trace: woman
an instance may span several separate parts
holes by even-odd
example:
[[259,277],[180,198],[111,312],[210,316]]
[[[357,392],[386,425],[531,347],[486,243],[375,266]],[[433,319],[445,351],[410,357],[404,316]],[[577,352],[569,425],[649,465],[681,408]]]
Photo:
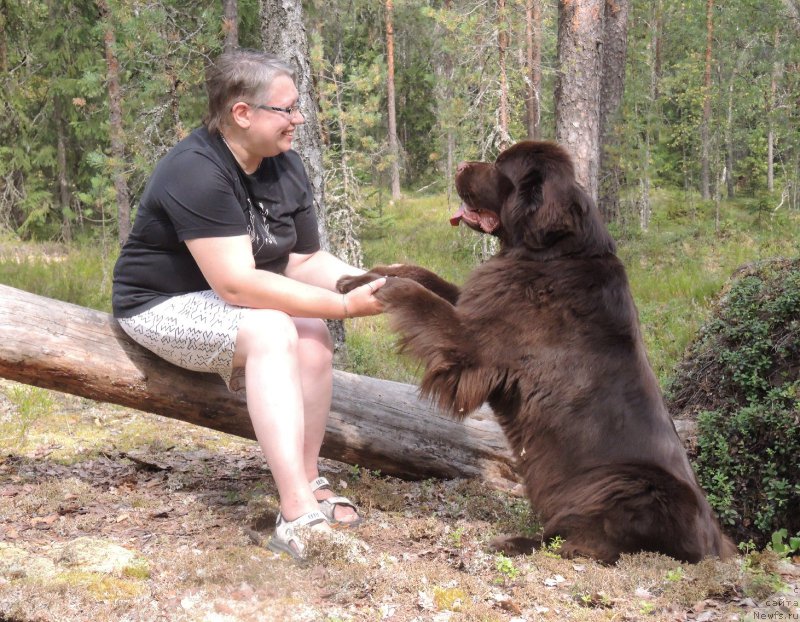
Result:
[[257,438],[272,471],[280,498],[280,512],[269,548],[302,557],[304,527],[327,532],[331,525],[354,526],[361,520],[353,503],[334,494],[325,478],[319,478],[317,464],[330,407],[332,387],[332,342],[323,318],[337,319],[381,313],[382,307],[373,294],[386,280],[375,281],[343,296],[334,291],[338,277],[363,273],[320,249],[312,192],[301,159],[291,148],[295,129],[303,122],[292,67],[268,54],[245,49],[222,54],[209,68],[205,77],[210,107],[204,125],[174,147],[157,165],[143,193],[133,228],[114,269],[113,314],[131,338],[172,363],[193,370],[219,373],[232,391],[246,389],[248,409]]

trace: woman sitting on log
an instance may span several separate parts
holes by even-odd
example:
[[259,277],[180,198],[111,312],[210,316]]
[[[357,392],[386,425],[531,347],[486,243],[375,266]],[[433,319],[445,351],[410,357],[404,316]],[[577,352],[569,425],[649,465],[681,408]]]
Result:
[[168,361],[190,370],[219,373],[231,391],[246,390],[247,406],[257,438],[276,481],[281,507],[270,549],[302,558],[305,545],[299,527],[325,532],[332,526],[355,527],[362,519],[349,499],[335,495],[325,479],[319,477],[317,464],[330,407],[332,388],[332,339],[322,318],[335,319],[379,314],[383,306],[372,294],[386,281],[382,278],[341,296],[334,288],[338,278],[363,272],[320,249],[312,192],[301,158],[291,148],[295,129],[303,122],[292,67],[267,53],[245,50],[224,53],[207,69],[208,114],[203,125],[175,146],[157,165],[143,193],[130,235],[114,268],[113,313],[130,338]]

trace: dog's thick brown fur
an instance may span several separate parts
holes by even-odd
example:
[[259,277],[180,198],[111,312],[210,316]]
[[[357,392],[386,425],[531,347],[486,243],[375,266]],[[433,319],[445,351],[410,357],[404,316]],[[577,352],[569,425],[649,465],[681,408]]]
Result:
[[[573,165],[565,150],[550,142],[520,142],[502,153],[494,164],[471,162],[460,165],[455,187],[464,203],[452,221],[499,237],[500,251],[471,274],[461,290],[421,267],[402,265],[377,267],[361,277],[344,277],[338,285],[343,292],[380,276],[394,276],[376,294],[385,304],[393,328],[401,335],[401,346],[425,364],[421,392],[459,419],[488,401],[508,437],[532,506],[544,522],[543,539],[563,537],[562,556],[588,556],[611,564],[623,553],[652,550],[683,561],[696,562],[707,556],[728,557],[734,545],[724,536],[696,479],[668,412],[646,355],[624,267],[615,254],[615,245],[592,201],[575,180]],[[508,552],[528,551],[535,543],[527,538],[509,538],[499,545]]]

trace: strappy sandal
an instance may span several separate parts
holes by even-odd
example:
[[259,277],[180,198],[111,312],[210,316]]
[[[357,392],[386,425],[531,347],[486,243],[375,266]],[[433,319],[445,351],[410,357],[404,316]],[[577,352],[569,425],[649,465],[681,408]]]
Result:
[[297,560],[304,560],[305,544],[299,536],[298,531],[304,528],[308,528],[327,520],[326,516],[320,511],[313,511],[303,515],[292,521],[286,521],[283,516],[279,512],[276,523],[275,532],[268,542],[267,547],[271,551],[279,553],[286,553]]
[[[358,514],[358,510],[355,504],[347,498],[342,496],[332,496],[318,502],[320,511],[326,518],[331,526],[335,528],[348,529],[358,527],[363,521],[362,517]],[[357,519],[344,521],[336,519],[334,514],[336,506],[351,507],[356,513]],[[324,477],[319,477],[310,483],[313,492],[322,489],[332,489],[329,481]]]

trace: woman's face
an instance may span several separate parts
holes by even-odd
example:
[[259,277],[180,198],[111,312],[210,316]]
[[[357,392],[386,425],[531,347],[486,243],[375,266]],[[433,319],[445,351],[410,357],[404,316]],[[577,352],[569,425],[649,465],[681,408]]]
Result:
[[291,78],[281,75],[274,79],[270,90],[269,97],[263,96],[257,101],[249,102],[252,109],[251,124],[248,132],[252,149],[262,157],[271,157],[291,149],[294,132],[297,126],[305,122],[303,115],[298,110],[288,113],[284,111],[267,109],[268,107],[291,108],[295,107],[298,103],[299,94]]

